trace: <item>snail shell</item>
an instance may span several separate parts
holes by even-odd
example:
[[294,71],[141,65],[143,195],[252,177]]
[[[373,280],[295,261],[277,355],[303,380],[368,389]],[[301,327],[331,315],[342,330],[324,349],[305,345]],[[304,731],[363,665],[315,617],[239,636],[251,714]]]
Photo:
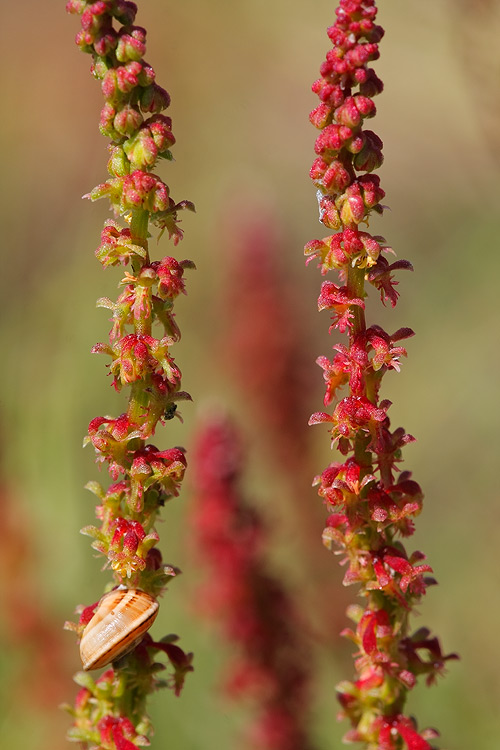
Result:
[[80,644],[80,653],[84,671],[102,667],[130,651],[141,639],[153,623],[158,613],[159,605],[154,597],[139,589],[122,589],[118,588],[103,596],[98,604],[94,615],[84,629]]

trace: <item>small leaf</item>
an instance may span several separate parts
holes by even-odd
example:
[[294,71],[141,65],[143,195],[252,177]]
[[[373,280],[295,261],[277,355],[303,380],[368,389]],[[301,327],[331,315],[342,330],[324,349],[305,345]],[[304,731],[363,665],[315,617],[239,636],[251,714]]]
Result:
[[100,530],[94,526],[90,525],[82,528],[80,531],[81,534],[93,537],[97,539],[104,540],[104,537]]
[[96,686],[95,682],[91,676],[91,675],[83,671],[79,671],[74,675],[73,679],[75,683],[81,687],[87,688],[91,693],[95,693]]
[[83,487],[88,490],[98,497],[99,499],[104,500],[105,494],[104,490],[100,484],[96,481],[90,481]]

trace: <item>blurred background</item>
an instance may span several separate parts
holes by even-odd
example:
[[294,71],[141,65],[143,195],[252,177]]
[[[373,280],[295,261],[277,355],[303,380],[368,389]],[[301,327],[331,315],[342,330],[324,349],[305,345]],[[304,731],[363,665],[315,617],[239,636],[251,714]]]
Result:
[[[309,620],[316,676],[311,727],[317,748],[338,747],[348,725],[336,723],[335,683],[352,675],[351,646],[337,634],[347,623],[343,610],[356,591],[342,588],[338,561],[320,545],[324,513],[310,479],[333,460],[325,427],[307,428],[308,414],[322,408],[323,380],[314,358],[331,352],[328,317],[315,312],[321,278],[313,266],[304,267],[303,245],[325,233],[317,220],[316,192],[308,177],[316,132],[307,119],[316,99],[309,90],[330,45],[325,32],[334,19],[335,2],[192,0],[188,3],[142,0],[136,22],[148,29],[148,60],[172,98],[175,162],[160,169],[176,200],[194,200],[198,213],[184,216],[185,239],[176,250],[165,239],[151,253],[195,260],[197,271],[188,273],[188,296],[179,300],[176,316],[184,336],[173,352],[195,403],[183,406],[184,425],[174,419],[158,431],[156,443],[164,448],[179,444],[190,450],[197,427],[209,414],[226,412],[238,421],[246,447],[245,495],[260,507],[272,531],[271,567],[289,586]],[[414,274],[399,272],[401,298],[395,310],[383,308],[373,294],[367,316],[392,331],[405,325],[415,329],[401,373],[386,376],[382,396],[391,400],[392,426],[403,425],[418,441],[405,449],[405,465],[425,491],[424,510],[408,548],[425,552],[440,584],[430,589],[414,626],[428,625],[446,650],[461,653],[437,687],[415,689],[408,707],[422,726],[437,726],[447,750],[498,750],[500,685],[498,676],[500,613],[498,466],[499,368],[497,284],[498,272],[498,173],[500,160],[499,7],[492,1],[408,3],[385,0],[377,18],[386,30],[376,71],[386,84],[371,125],[384,141],[385,163],[380,173],[389,210],[369,226],[415,266]],[[4,230],[1,345],[0,636],[0,734],[2,746],[17,750],[62,750],[70,720],[56,705],[73,701],[77,689],[70,677],[80,666],[73,635],[61,629],[77,604],[95,602],[109,578],[78,529],[93,522],[93,496],[82,487],[100,476],[90,449],[80,448],[89,420],[98,414],[120,414],[124,397],[111,390],[103,358],[89,356],[91,345],[108,337],[107,312],[94,308],[97,297],[116,295],[121,269],[103,270],[93,255],[109,208],[79,198],[106,177],[107,144],[96,128],[102,99],[89,70],[90,60],[73,45],[79,19],[65,14],[64,3],[26,1],[3,8],[2,218]],[[222,648],[217,629],[197,616],[196,592],[203,578],[203,556],[189,530],[194,495],[188,478],[181,496],[166,507],[160,529],[164,559],[182,569],[162,605],[153,633],[178,632],[184,649],[195,651],[195,669],[180,700],[162,691],[150,702],[157,746],[193,750],[234,748],[252,708],[226,702],[218,690],[222,671],[234,656],[229,646]],[[253,277],[252,248],[265,255],[266,278]],[[260,379],[266,367],[277,398],[273,403]],[[261,314],[259,290],[263,288],[269,313]]]

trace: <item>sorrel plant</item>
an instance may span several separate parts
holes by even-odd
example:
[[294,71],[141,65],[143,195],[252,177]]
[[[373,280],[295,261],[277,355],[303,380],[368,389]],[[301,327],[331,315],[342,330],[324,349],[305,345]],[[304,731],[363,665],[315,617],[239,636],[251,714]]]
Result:
[[258,510],[247,502],[241,489],[244,461],[242,440],[235,425],[230,420],[219,417],[210,419],[199,432],[194,450],[193,473],[195,490],[193,524],[196,548],[202,551],[204,568],[208,571],[199,593],[200,609],[215,621],[222,635],[232,648],[225,681],[228,695],[234,700],[243,698],[251,702],[254,712],[246,733],[246,747],[267,750],[309,750],[314,746],[309,736],[309,721],[311,654],[303,633],[304,628],[293,600],[279,578],[270,571],[267,556],[271,546],[271,535]]
[[[372,173],[382,165],[382,140],[364,125],[365,120],[375,115],[374,98],[384,87],[370,64],[379,57],[378,43],[385,32],[375,22],[377,11],[375,0],[341,0],[336,11],[337,20],[327,31],[333,46],[320,69],[320,77],[312,86],[321,101],[309,118],[320,131],[315,144],[316,158],[309,173],[318,191],[320,220],[332,235],[307,243],[305,251],[310,260],[316,260],[323,275],[336,271],[339,283],[323,281],[317,307],[332,312],[332,328],[348,336],[348,345],[336,343],[332,360],[324,356],[317,358],[326,382],[325,407],[334,404],[333,412],[313,413],[309,424],[328,424],[332,442],[343,458],[329,466],[314,480],[329,513],[323,535],[324,544],[341,556],[346,569],[344,585],[357,584],[362,603],[347,608],[355,627],[342,633],[354,643],[356,677],[337,686],[342,715],[352,724],[344,739],[363,743],[371,750],[429,750],[437,732],[431,729],[419,731],[415,720],[404,713],[407,696],[421,674],[430,685],[443,670],[446,659],[457,657],[442,654],[438,640],[424,627],[412,632],[410,616],[434,579],[421,551],[407,552],[402,540],[414,532],[414,518],[422,509],[422,491],[409,472],[398,469],[402,448],[413,439],[403,428],[391,429],[388,413],[391,401],[379,398],[382,378],[387,371],[400,369],[400,359],[407,354],[399,342],[414,334],[408,327],[389,334],[376,324],[368,325],[364,316],[367,284],[376,288],[383,302],[396,306],[398,295],[392,272],[412,268],[407,260],[388,261],[386,255],[392,251],[383,238],[362,230],[372,214],[382,214],[380,178]],[[348,388],[348,395],[337,395],[340,388]]]
[[[94,446],[97,462],[106,465],[113,483],[106,489],[93,480],[86,486],[98,497],[97,526],[86,526],[82,531],[94,539],[92,546],[105,558],[104,567],[114,572],[108,588],[119,586],[140,589],[155,597],[160,597],[177,570],[163,564],[154,523],[165,502],[178,494],[186,466],[183,449],[176,448],[161,450],[150,442],[158,425],[176,416],[177,403],[190,397],[181,390],[181,374],[170,351],[181,336],[172,311],[176,297],[184,291],[184,270],[194,264],[167,256],[158,261],[150,258],[148,240],[151,225],[168,234],[175,246],[182,237],[177,215],[181,209],[194,210],[191,202],[174,203],[167,185],[153,171],[160,160],[170,160],[174,140],[170,118],[161,113],[169,106],[169,94],[156,83],[154,69],[144,60],[146,31],[134,23],[137,6],[126,0],[68,0],[67,11],[81,15],[81,28],[75,40],[81,50],[92,55],[92,75],[100,82],[105,101],[100,117],[100,131],[110,139],[108,168],[109,178],[86,195],[93,201],[107,196],[117,218],[121,217],[126,226],[114,221],[106,221],[96,255],[104,267],[127,265],[117,301],[101,297],[97,305],[111,311],[113,323],[108,342],[94,345],[93,352],[108,355],[115,390],[128,389],[127,411],[116,417],[99,416],[91,420],[85,442]],[[89,673],[78,673],[74,679],[81,687],[71,712],[75,720],[68,737],[81,742],[83,747],[130,750],[147,743],[151,728],[145,705],[147,695],[159,687],[168,686],[179,694],[186,672],[191,670],[191,657],[174,644],[178,637],[170,635],[156,642],[148,633],[132,652],[116,662],[95,681]],[[79,623],[69,626],[81,636],[98,603],[80,608]],[[160,679],[158,673],[166,667],[154,660],[160,654],[166,656],[169,669],[167,679]]]

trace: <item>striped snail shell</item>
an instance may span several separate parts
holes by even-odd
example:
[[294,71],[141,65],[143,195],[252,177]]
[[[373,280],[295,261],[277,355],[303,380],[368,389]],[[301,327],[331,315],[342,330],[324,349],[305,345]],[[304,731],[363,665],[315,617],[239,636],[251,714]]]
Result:
[[136,589],[117,588],[102,597],[98,604],[94,615],[84,629],[80,644],[80,653],[84,671],[102,667],[131,651],[152,625],[158,613],[159,605],[155,598],[142,590]]

